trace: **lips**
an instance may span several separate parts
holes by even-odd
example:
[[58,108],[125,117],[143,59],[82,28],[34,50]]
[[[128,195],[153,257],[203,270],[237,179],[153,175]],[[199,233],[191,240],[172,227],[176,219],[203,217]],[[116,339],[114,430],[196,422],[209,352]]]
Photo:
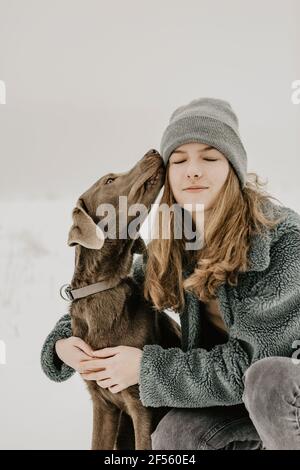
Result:
[[196,189],[208,189],[208,187],[202,187],[196,186],[192,187],[194,186],[186,188],[185,189],[185,190]]

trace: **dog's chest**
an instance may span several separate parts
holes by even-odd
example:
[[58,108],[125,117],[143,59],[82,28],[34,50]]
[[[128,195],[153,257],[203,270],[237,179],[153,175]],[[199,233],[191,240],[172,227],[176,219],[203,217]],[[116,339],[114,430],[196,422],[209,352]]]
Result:
[[128,315],[128,305],[123,304],[119,307],[120,311],[114,311],[114,306],[108,303],[105,305],[100,305],[95,302],[82,301],[80,304],[74,304],[70,310],[72,331],[73,335],[81,338],[94,350],[122,345],[141,347],[143,346],[145,338],[141,337],[141,333],[137,334],[136,330],[140,330],[138,322],[133,318],[138,315]]

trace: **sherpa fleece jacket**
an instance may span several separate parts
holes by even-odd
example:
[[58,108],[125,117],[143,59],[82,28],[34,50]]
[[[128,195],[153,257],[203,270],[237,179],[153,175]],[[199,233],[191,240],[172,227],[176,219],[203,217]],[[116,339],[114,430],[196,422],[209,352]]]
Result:
[[[220,405],[227,406],[241,403],[244,386],[244,374],[251,364],[265,357],[274,356],[283,356],[290,357],[294,351],[293,342],[300,338],[300,215],[293,210],[270,202],[268,208],[275,216],[284,215],[285,219],[272,229],[268,229],[262,234],[253,236],[249,252],[250,264],[247,271],[239,274],[238,285],[233,287],[224,282],[218,289],[216,295],[224,321],[229,330],[227,343],[214,345],[210,350],[203,347],[202,324],[201,320],[203,304],[193,293],[185,291],[185,309],[179,316],[182,333],[182,348],[163,349],[160,345],[144,345],[141,359],[139,393],[143,406],[158,407],[164,406],[173,407],[200,408]],[[49,378],[58,382],[68,379],[75,371],[59,359],[54,348],[57,339],[72,336],[70,315],[66,314],[57,323],[44,342],[41,355],[42,369]],[[132,275],[142,285],[144,278],[145,257],[140,254],[133,264]],[[192,270],[187,269],[182,272],[185,279]]]

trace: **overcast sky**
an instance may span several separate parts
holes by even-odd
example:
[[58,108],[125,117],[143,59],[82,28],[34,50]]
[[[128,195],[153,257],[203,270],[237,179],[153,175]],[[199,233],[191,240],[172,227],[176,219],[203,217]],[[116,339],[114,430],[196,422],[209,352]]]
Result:
[[248,155],[248,167],[269,180],[271,190],[289,205],[294,200],[299,171],[300,107],[291,103],[291,83],[300,77],[300,32],[299,28],[300,4],[299,0],[242,2],[238,0],[215,1],[133,0],[122,1],[26,0],[0,0],[0,79],[6,83],[6,105],[0,105],[0,153],[1,161],[0,184],[1,200],[75,198],[98,178],[109,171],[126,171],[151,147],[159,149],[161,136],[174,109],[198,97],[211,96],[229,100],[239,118],[241,133]]

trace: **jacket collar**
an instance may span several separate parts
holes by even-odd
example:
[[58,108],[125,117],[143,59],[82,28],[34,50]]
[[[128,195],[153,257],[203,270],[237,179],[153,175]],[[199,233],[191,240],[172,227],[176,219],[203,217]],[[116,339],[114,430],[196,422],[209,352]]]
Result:
[[292,209],[287,207],[274,204],[272,201],[268,201],[266,205],[266,213],[268,216],[272,216],[276,219],[282,216],[282,220],[272,229],[265,229],[263,233],[261,234],[254,235],[251,240],[249,252],[249,266],[247,271],[263,271],[270,265],[271,254],[270,254],[272,245],[285,233],[291,230],[300,230],[300,215]]
[[257,234],[252,237],[251,241],[248,255],[249,265],[246,271],[261,271],[266,270],[270,263],[270,250],[272,241],[272,237],[270,231],[266,231],[264,235],[262,234]]
[[[248,255],[249,265],[245,272],[254,271],[261,271],[266,270],[270,263],[270,251],[272,240],[272,238],[269,231],[265,235],[259,234],[252,237]],[[195,266],[190,266],[189,264],[183,272],[183,277],[186,278],[191,275],[194,270]]]

